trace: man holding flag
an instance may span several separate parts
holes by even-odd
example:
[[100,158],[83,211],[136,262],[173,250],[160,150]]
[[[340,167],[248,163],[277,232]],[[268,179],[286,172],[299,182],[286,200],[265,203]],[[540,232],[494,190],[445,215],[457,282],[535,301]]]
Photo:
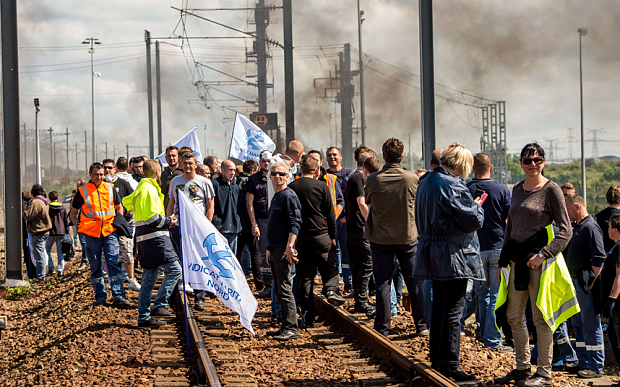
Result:
[[[167,324],[151,316],[174,316],[166,308],[169,302],[170,295],[182,274],[178,256],[172,244],[168,229],[176,226],[177,220],[173,217],[165,217],[163,202],[164,197],[158,184],[161,174],[161,168],[157,160],[147,160],[143,166],[144,175],[135,191],[121,200],[128,211],[133,211],[136,228],[135,240],[137,244],[138,259],[143,270],[142,283],[138,299],[138,326],[145,328],[158,328]],[[158,277],[158,270],[160,266],[165,269],[166,275],[158,291],[152,311],[150,307],[151,294]]]

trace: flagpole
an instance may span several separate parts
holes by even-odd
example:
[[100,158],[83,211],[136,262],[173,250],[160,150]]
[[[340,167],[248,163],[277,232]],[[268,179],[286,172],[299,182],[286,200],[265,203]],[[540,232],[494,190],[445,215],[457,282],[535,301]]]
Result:
[[237,116],[238,114],[236,111],[235,116],[235,120],[234,120],[232,132],[231,137],[231,141],[229,147],[228,159],[232,158],[231,157],[232,145],[233,140],[235,137],[235,128],[237,120]]
[[[189,326],[188,318],[189,312],[189,306],[187,301],[186,292],[186,283],[184,279],[184,274],[185,270],[182,255],[182,241],[180,241],[178,248],[179,249],[182,271],[183,288],[184,306],[184,311],[186,327],[186,345],[188,350],[188,354],[187,358],[190,359],[191,357],[190,341]],[[180,213],[181,212],[179,208],[180,204],[179,197],[179,191],[177,188],[176,193],[176,200],[178,212],[177,226],[179,228],[180,240],[181,238]]]

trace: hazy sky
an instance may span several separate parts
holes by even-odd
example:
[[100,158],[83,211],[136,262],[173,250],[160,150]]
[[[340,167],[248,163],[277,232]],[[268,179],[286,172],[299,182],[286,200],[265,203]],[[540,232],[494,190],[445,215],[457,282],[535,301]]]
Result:
[[[256,100],[256,89],[249,86],[215,86],[236,98],[211,88],[209,98],[227,101],[187,102],[198,100],[199,93],[192,81],[232,80],[207,68],[194,65],[196,61],[254,83],[255,63],[245,63],[246,47],[251,47],[251,39],[238,39],[242,35],[188,15],[182,22],[177,8],[253,7],[253,1],[126,1],[84,2],[61,0],[52,2],[34,1],[18,3],[20,56],[21,120],[31,129],[34,125],[33,97],[41,98],[40,127],[62,131],[69,127],[71,143],[84,141],[84,131],[91,131],[91,84],[89,47],[80,43],[87,37],[96,37],[103,43],[95,48],[95,71],[102,74],[95,80],[97,143],[108,142],[108,156],[125,154],[125,144],[146,147],[129,153],[147,153],[148,132],[144,30],[149,30],[153,37],[186,36],[233,37],[237,39],[192,39],[189,45],[180,39],[161,40],[163,143],[172,143],[196,125],[204,146],[206,124],[207,147],[223,158],[225,133],[229,142],[235,109],[248,115],[252,107],[234,99]],[[579,27],[589,28],[583,40],[584,113],[586,129],[599,129],[598,155],[620,155],[618,111],[620,68],[620,8],[615,0],[587,1],[468,1],[446,0],[434,3],[435,81],[452,89],[505,102],[508,151],[517,153],[525,143],[537,140],[548,150],[550,140],[557,140],[558,157],[568,157],[570,145],[568,128],[574,128],[573,157],[579,157]],[[413,152],[420,154],[420,94],[413,74],[419,75],[418,14],[416,0],[360,0],[365,13],[364,32],[366,110],[369,146],[377,151],[386,137],[397,136],[407,143],[410,135]],[[293,2],[296,128],[297,136],[308,148],[324,149],[336,143],[340,107],[330,99],[319,98],[324,88],[313,79],[329,77],[345,42],[357,48],[356,0],[309,0]],[[437,146],[460,140],[474,152],[479,151],[479,109],[436,97]],[[283,52],[278,47],[270,47],[269,82],[275,85],[269,92],[269,111],[278,112],[280,124],[284,126],[283,73]],[[201,15],[242,30],[254,31],[252,11],[197,11]],[[282,43],[282,10],[271,11],[268,36]],[[591,157],[593,133],[587,131],[586,156]],[[281,5],[280,1],[265,0],[268,5]],[[357,55],[353,52],[353,68],[357,69]]]

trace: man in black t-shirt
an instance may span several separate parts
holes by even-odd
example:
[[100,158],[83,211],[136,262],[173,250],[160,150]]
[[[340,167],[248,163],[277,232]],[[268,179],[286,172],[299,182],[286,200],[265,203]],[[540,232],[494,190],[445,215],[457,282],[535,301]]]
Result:
[[616,362],[620,362],[620,304],[616,305],[616,300],[620,293],[620,214],[612,214],[609,220],[608,227],[604,233],[608,235],[611,240],[615,243],[610,250],[606,262],[613,263],[610,266],[614,268],[616,275],[611,283],[603,283],[603,295],[608,297],[602,312],[602,316],[609,319],[608,324],[607,336]]
[[356,312],[367,313],[372,313],[376,308],[369,302],[368,293],[368,285],[369,279],[372,273],[372,259],[369,242],[364,237],[364,229],[365,223],[368,213],[368,207],[365,201],[364,185],[365,181],[362,170],[365,161],[370,158],[377,155],[369,149],[362,153],[356,152],[357,169],[351,174],[348,180],[345,191],[346,222],[347,240],[347,247],[352,268],[352,280],[355,302],[354,307]]
[[316,312],[312,297],[314,284],[314,278],[318,269],[323,281],[323,292],[330,303],[339,306],[346,301],[338,295],[339,278],[336,257],[336,231],[335,214],[330,192],[324,183],[315,179],[319,165],[316,159],[308,157],[302,161],[302,177],[290,184],[290,188],[296,193],[301,205],[301,226],[299,230],[296,246],[299,261],[296,268],[299,287],[299,294],[302,319],[306,326],[312,326]]
[[[604,247],[607,254],[611,248],[616,243],[608,236],[606,231],[608,227],[608,222],[610,218],[613,214],[620,214],[620,185],[611,185],[606,194],[606,198],[608,205],[608,207],[596,214],[595,218],[598,224],[604,232],[603,231],[604,237],[603,235]],[[609,265],[612,266],[613,262]]]

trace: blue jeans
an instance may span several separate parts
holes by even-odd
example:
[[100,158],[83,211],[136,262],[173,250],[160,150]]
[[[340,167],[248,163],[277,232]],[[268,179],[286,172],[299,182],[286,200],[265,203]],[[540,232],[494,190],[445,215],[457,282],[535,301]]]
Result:
[[573,279],[573,283],[576,291],[578,303],[581,308],[581,312],[571,317],[570,320],[575,330],[576,346],[576,350],[579,357],[578,366],[589,369],[597,373],[601,373],[603,369],[605,357],[604,348],[604,339],[600,319],[600,315],[595,314],[593,302],[594,302],[592,292],[586,294],[578,283],[577,279]]
[[90,259],[89,253],[86,244],[86,235],[82,233],[78,233],[78,235],[82,250],[82,258],[81,263],[85,264],[89,263]]
[[[151,308],[150,307],[152,290],[157,280],[159,266],[154,268],[143,269],[143,273],[140,292],[138,298],[138,322],[144,322],[150,319]],[[181,277],[182,271],[178,260],[161,266],[165,270],[166,275],[161,284],[157,293],[153,306],[155,308],[168,305],[169,299],[173,291],[176,284]]]
[[54,269],[54,264],[52,259],[51,250],[55,242],[56,246],[58,263],[58,267],[57,269],[59,273],[63,273],[65,263],[64,260],[64,256],[62,250],[62,242],[65,236],[49,236],[47,240],[45,245],[48,258],[48,266],[51,271],[55,270]]
[[73,225],[72,227],[71,225],[73,232],[73,241],[74,247],[77,247],[79,242],[78,231],[78,227]]
[[89,254],[91,273],[91,279],[95,294],[95,300],[106,300],[107,298],[104,281],[104,276],[102,268],[102,250],[103,256],[106,262],[113,299],[118,300],[126,297],[123,282],[123,276],[118,263],[119,250],[119,246],[116,232],[104,237],[96,238],[86,235],[86,247]]
[[239,262],[243,270],[244,274],[248,279],[252,273],[251,268],[251,258],[249,249],[245,244],[242,251],[239,254]]
[[484,347],[491,348],[500,348],[502,345],[502,335],[500,331],[496,326],[495,317],[495,308],[499,287],[496,278],[501,250],[487,250],[480,252],[481,259],[484,267],[486,281],[475,281],[475,289],[477,294],[478,300],[479,321],[481,334],[484,342]]
[[347,238],[346,225],[339,220],[336,221],[337,233],[336,237],[337,247],[337,257],[339,273],[342,275],[344,283],[350,285],[352,284],[352,274],[347,246]]
[[472,301],[473,297],[472,293],[474,289],[474,282],[472,279],[468,279],[467,282],[466,293],[465,298],[465,302],[461,316],[460,321],[461,331],[464,331],[465,327],[465,321],[469,316],[472,309],[475,309],[475,305],[472,305]]
[[222,234],[226,240],[227,240],[232,253],[236,256],[237,256],[237,240],[238,234],[236,233],[222,233]]
[[34,258],[36,263],[36,279],[41,280],[45,279],[47,263],[47,255],[45,246],[47,241],[48,235],[31,235],[31,242],[33,253]]
[[260,269],[262,276],[272,276],[271,269],[267,262],[266,255],[266,251],[268,243],[267,238],[267,232],[268,218],[260,218],[255,220],[258,224],[260,232],[260,236],[257,242],[257,246],[260,252]]

